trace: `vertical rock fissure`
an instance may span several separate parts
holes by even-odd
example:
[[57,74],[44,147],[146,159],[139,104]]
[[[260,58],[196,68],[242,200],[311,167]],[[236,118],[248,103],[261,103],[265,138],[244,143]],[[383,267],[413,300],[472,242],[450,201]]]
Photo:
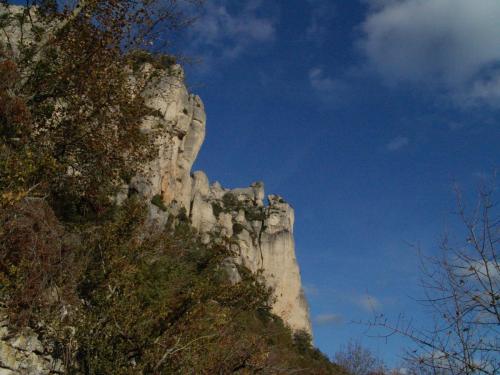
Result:
[[262,268],[264,265],[264,260],[262,248],[262,235],[266,228],[265,223],[265,218],[264,216],[261,220],[261,224],[260,229],[258,236],[258,246],[260,254]]

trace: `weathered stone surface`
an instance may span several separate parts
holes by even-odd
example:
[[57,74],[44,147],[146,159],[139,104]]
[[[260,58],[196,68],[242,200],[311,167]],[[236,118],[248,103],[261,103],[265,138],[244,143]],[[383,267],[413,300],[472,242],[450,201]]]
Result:
[[[209,241],[211,233],[235,239],[238,245],[238,256],[234,263],[243,264],[255,272],[261,270],[267,284],[275,290],[276,302],[272,310],[296,330],[302,329],[311,332],[307,306],[302,292],[300,274],[295,255],[293,232],[294,211],[280,196],[270,195],[266,206],[263,182],[257,182],[246,188],[226,189],[216,182],[210,186],[207,176],[202,171],[190,172],[204,139],[206,118],[202,101],[199,97],[189,94],[183,82],[184,75],[180,66],[175,66],[168,72],[162,73],[153,80],[144,94],[147,104],[156,110],[157,116],[146,119],[142,129],[153,136],[158,147],[158,156],[147,165],[139,175],[133,178],[129,187],[149,200],[160,195],[168,209],[166,213],[156,207],[150,209],[150,219],[161,225],[166,223],[167,216],[184,208],[193,225],[201,234],[205,241]],[[239,281],[236,267],[227,267],[232,280]]]
[[35,374],[39,375],[54,374],[64,374],[64,367],[61,361],[53,358],[50,353],[42,344],[35,333],[31,329],[26,329],[21,332],[10,332],[7,321],[4,313],[0,311],[0,315],[2,318],[2,334],[0,338],[0,375],[18,375]]
[[[207,176],[202,172],[190,173],[205,138],[206,118],[203,102],[198,96],[190,94],[185,86],[183,69],[176,64],[167,71],[155,70],[147,64],[142,68],[142,74],[152,74],[149,85],[143,94],[147,105],[155,110],[155,114],[144,119],[142,130],[150,135],[158,148],[156,157],[141,170],[128,184],[124,184],[115,198],[118,205],[132,193],[138,193],[149,201],[160,197],[165,207],[153,204],[149,206],[149,220],[159,227],[166,225],[170,214],[177,215],[183,212],[187,214],[192,224],[200,233],[203,241],[208,242],[212,233],[234,239],[237,256],[226,261],[225,268],[232,282],[236,283],[241,280],[236,264],[243,264],[254,272],[261,271],[266,283],[273,288],[276,299],[273,309],[292,329],[311,332],[307,303],[302,292],[299,268],[295,256],[295,247],[293,235],[294,211],[280,196],[270,195],[265,203],[264,184],[257,182],[246,188],[225,189],[217,181],[210,186]],[[0,375],[49,374],[64,374],[63,362],[52,357],[49,348],[45,347],[33,331],[11,332],[4,314],[0,313]],[[15,24],[0,36],[0,43],[10,48],[15,55],[19,52],[20,27]],[[28,24],[23,37],[28,40],[33,40]],[[18,15],[23,11],[21,7],[14,7],[14,13]],[[5,9],[0,4],[0,15]],[[10,40],[5,39],[5,35],[10,35]],[[131,77],[131,84],[137,78]]]
[[[208,188],[208,180],[203,173],[195,172],[193,176],[193,183],[191,207],[191,215],[192,225],[201,232],[212,232],[236,239],[238,255],[236,262],[244,265],[254,272],[261,270],[267,284],[274,289],[276,300],[272,310],[295,330],[304,330],[311,333],[307,303],[303,294],[299,269],[295,255],[295,248],[293,235],[294,211],[281,197],[273,195],[268,196],[268,205],[263,205],[264,187],[262,183],[254,183],[248,188],[241,188],[230,190],[224,189],[217,183]],[[236,268],[232,267],[230,274],[233,280],[239,280]]]
[[155,71],[155,75],[144,93],[146,104],[156,111],[156,115],[149,117],[144,121],[143,130],[152,134],[158,147],[158,155],[153,161],[146,165],[141,173],[133,178],[130,187],[141,194],[147,199],[151,199],[157,195],[162,197],[164,203],[168,205],[175,200],[185,208],[189,208],[191,193],[191,169],[203,142],[205,135],[205,126],[206,118],[202,101],[198,96],[189,94],[184,83],[184,75],[180,66],[176,65],[168,71]]
[[[31,21],[33,21],[35,25],[38,25],[36,21],[36,15],[34,11],[30,11],[30,22],[22,21],[22,14],[26,11],[25,7],[18,5],[9,5],[8,11],[6,10],[6,6],[0,3],[0,15],[5,15],[5,17],[9,17],[9,22],[4,23],[7,24],[1,28],[4,30],[0,34],[0,42],[7,50],[12,52],[14,55],[18,55],[21,48],[21,40],[26,47],[35,44]],[[20,27],[22,22],[22,28]]]
[[9,341],[10,345],[14,348],[22,351],[29,352],[35,352],[42,353],[44,349],[42,344],[34,334],[28,335],[20,335],[15,337]]
[[[205,138],[206,116],[202,99],[189,93],[184,82],[184,72],[178,64],[162,71],[145,64],[136,76],[131,74],[131,84],[147,77],[148,85],[142,94],[147,105],[154,110],[154,114],[144,119],[142,130],[150,135],[157,148],[157,154],[129,183],[124,185],[115,199],[118,204],[132,193],[138,193],[148,201],[160,199],[164,204],[151,204],[149,208],[149,220],[160,228],[167,223],[169,214],[186,213],[206,242],[213,232],[237,240],[239,254],[235,262],[245,265],[254,272],[261,270],[267,284],[274,288],[276,296],[274,312],[280,316],[294,329],[303,329],[311,331],[306,304],[301,289],[300,272],[296,261],[293,234],[294,210],[278,196],[269,196],[265,205],[264,184],[257,182],[246,188],[226,189],[216,182],[210,186],[207,176],[202,172],[190,173]],[[4,349],[6,356],[11,350],[42,351],[37,342],[19,337],[17,341],[8,343],[9,347]],[[237,268],[227,266],[233,281],[238,281]],[[14,51],[17,47],[15,40],[10,44]],[[23,8],[15,8],[15,12],[21,12]],[[17,39],[13,28],[13,39]],[[7,43],[1,36],[0,41]],[[0,335],[6,335],[1,330]]]

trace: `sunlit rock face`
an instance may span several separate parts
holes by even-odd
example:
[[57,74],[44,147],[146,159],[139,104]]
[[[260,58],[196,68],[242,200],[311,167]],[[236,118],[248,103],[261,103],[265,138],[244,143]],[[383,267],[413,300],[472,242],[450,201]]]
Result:
[[[153,132],[158,149],[157,157],[144,168],[143,172],[132,179],[129,189],[139,193],[149,200],[160,196],[168,210],[164,212],[151,204],[151,217],[161,224],[166,222],[169,212],[177,212],[183,208],[190,219],[193,226],[208,240],[211,233],[235,240],[237,256],[235,262],[244,265],[254,272],[261,271],[267,285],[273,288],[276,300],[272,310],[294,330],[304,330],[311,333],[308,309],[302,290],[299,268],[296,260],[293,234],[294,210],[280,196],[270,195],[266,200],[263,183],[254,183],[249,188],[226,189],[215,183],[210,185],[207,176],[201,171],[191,173],[191,169],[204,140],[205,135],[206,115],[200,97],[189,94],[183,82],[183,72],[179,66],[175,66],[168,72],[155,78],[144,94],[148,105],[156,110],[156,115],[146,119],[143,127],[145,132]],[[239,277],[236,267],[228,266],[231,270],[231,277],[236,283]]]
[[42,375],[57,374],[64,374],[65,370],[61,361],[52,357],[52,352],[51,348],[44,346],[33,331],[27,328],[21,331],[13,331],[4,311],[0,308],[0,375],[13,375],[36,374]]
[[9,22],[6,22],[6,25],[2,27],[2,31],[0,34],[0,43],[6,51],[13,54],[13,56],[18,56],[22,40],[22,44],[26,47],[32,46],[36,44],[32,29],[32,24],[39,26],[37,21],[35,12],[30,12],[30,22],[23,22],[23,27],[20,26],[20,21],[25,10],[24,6],[13,5],[9,5],[8,10],[4,4],[0,4],[0,18],[8,17],[13,21]]
[[165,205],[171,204],[174,200],[187,209],[190,203],[191,195],[191,168],[197,156],[205,137],[205,128],[206,118],[202,100],[197,96],[189,94],[184,84],[183,72],[179,65],[175,65],[167,72],[154,76],[144,93],[147,105],[155,110],[155,116],[150,116],[144,121],[143,130],[152,133],[159,152],[152,162],[145,166],[143,172],[132,179],[130,186],[149,200],[156,195],[161,196]]
[[311,328],[308,312],[308,307],[302,291],[300,272],[295,255],[295,248],[293,235],[294,211],[280,196],[269,195],[265,205],[264,200],[264,188],[262,183],[255,183],[244,189],[224,189],[216,183],[209,187],[207,177],[201,172],[194,172],[193,177],[192,202],[190,214],[192,225],[202,233],[213,232],[235,239],[237,244],[235,250],[238,255],[236,261],[254,272],[261,271],[267,285],[273,288],[276,299],[272,311],[279,316],[294,330],[304,330],[311,333]]

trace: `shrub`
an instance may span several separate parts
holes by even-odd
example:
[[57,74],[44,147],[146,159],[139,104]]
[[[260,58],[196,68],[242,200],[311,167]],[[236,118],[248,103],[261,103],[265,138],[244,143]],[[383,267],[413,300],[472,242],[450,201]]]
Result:
[[234,210],[236,210],[240,208],[241,204],[233,193],[229,192],[222,197],[222,201],[224,205],[224,209],[229,211]]
[[236,235],[240,234],[242,231],[246,229],[242,224],[238,223],[234,223],[232,228],[233,230],[233,234]]
[[246,207],[245,210],[245,218],[249,221],[264,221],[266,218],[266,214],[263,208],[261,207]]
[[45,317],[55,307],[74,302],[78,300],[75,290],[75,285],[81,272],[84,257],[80,256],[78,239],[63,227],[48,204],[42,200],[24,200],[3,211],[0,217],[0,276],[2,283],[0,290],[1,299],[7,306],[10,312],[11,320],[20,325],[25,325],[37,318]]
[[163,199],[161,195],[157,194],[158,195],[153,196],[150,202],[164,212],[167,211],[167,208],[164,203]]
[[221,205],[217,202],[212,202],[211,204],[213,213],[216,218],[219,218],[221,212],[222,214],[223,210],[223,209]]
[[159,69],[169,69],[176,64],[176,57],[172,55],[162,54],[154,54],[147,51],[141,50],[136,50],[131,52],[128,56],[133,70],[136,72],[139,71],[142,66],[147,63],[151,64],[154,68]]

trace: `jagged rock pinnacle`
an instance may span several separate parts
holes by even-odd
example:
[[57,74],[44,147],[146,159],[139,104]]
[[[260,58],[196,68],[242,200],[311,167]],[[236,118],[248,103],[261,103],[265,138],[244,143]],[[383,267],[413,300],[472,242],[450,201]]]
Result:
[[[294,330],[304,330],[311,333],[311,326],[308,314],[308,308],[302,290],[299,268],[296,259],[293,233],[294,209],[278,195],[269,195],[265,204],[264,183],[256,182],[246,188],[226,189],[216,182],[210,186],[208,177],[201,170],[191,174],[191,169],[204,140],[206,120],[203,103],[199,97],[188,93],[183,81],[184,75],[180,66],[175,66],[174,73],[166,72],[155,79],[144,94],[148,105],[159,112],[159,117],[145,119],[144,130],[162,129],[155,135],[159,153],[130,184],[130,188],[138,192],[149,200],[154,196],[161,196],[166,205],[183,207],[195,228],[202,234],[214,233],[237,240],[238,256],[234,262],[244,265],[254,272],[261,271],[267,285],[273,288],[276,300],[272,310]],[[161,224],[166,222],[166,214],[151,206],[151,218]],[[230,267],[233,280],[238,280],[235,267]]]

